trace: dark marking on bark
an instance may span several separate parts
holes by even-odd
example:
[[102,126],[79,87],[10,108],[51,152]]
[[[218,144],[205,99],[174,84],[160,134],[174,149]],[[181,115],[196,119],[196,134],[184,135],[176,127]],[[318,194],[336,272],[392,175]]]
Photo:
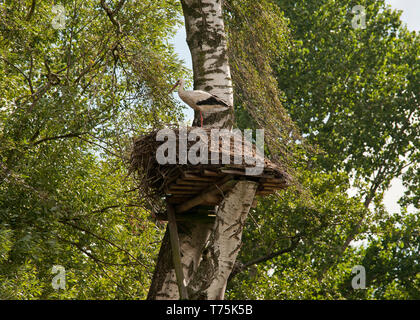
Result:
[[191,277],[193,275],[194,271],[194,264],[192,260],[188,268],[188,277]]
[[222,105],[228,107],[229,107],[229,105],[220,99],[214,96],[211,97],[205,100],[199,101],[198,100],[197,105]]
[[[228,255],[231,257],[238,252],[239,252],[242,246],[242,242],[241,241],[233,251],[232,249],[232,252]],[[233,263],[230,263],[230,267],[234,266],[233,265]]]

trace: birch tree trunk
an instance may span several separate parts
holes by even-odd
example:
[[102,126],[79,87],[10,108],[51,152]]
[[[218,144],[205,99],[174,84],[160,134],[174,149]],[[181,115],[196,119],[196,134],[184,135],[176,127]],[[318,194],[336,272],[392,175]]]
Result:
[[[235,186],[225,197],[217,210],[215,222],[211,224],[192,222],[177,223],[180,241],[181,258],[189,299],[223,299],[228,279],[241,246],[242,229],[256,192],[257,184],[249,181],[240,181]],[[230,110],[214,114],[203,114],[204,122],[204,127],[225,128],[232,128],[233,120],[233,93],[231,77],[227,53],[227,46],[222,13],[222,0],[181,0],[185,21],[187,40],[192,56],[194,76],[194,88],[209,92],[219,97],[232,106]],[[151,286],[148,295],[148,299],[179,299],[178,287],[173,266],[168,232],[167,228],[161,247]],[[193,125],[198,125],[200,117],[196,113]]]
[[[228,105],[232,106],[230,110],[214,114],[207,114],[203,113],[204,123],[204,127],[225,128],[231,128],[233,124],[233,90],[230,69],[227,54],[227,44],[222,13],[222,0],[181,0],[184,15],[187,38],[186,40],[190,49],[192,58],[194,79],[194,89],[207,91],[215,95],[225,101]],[[195,113],[194,125],[199,125],[200,118],[198,112]]]

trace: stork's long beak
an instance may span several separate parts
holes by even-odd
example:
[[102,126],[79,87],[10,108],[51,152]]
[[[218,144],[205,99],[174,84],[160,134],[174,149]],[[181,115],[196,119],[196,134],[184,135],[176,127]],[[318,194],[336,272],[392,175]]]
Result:
[[172,93],[179,84],[178,82],[177,82],[168,93],[168,94]]

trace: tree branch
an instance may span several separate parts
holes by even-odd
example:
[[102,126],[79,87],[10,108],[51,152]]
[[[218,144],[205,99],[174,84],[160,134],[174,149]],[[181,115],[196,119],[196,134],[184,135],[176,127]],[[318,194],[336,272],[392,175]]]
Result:
[[249,261],[245,263],[237,262],[236,262],[232,271],[229,277],[228,282],[232,280],[236,275],[244,271],[251,266],[254,265],[266,262],[279,256],[283,254],[288,253],[294,250],[297,246],[300,240],[300,236],[295,238],[291,241],[291,245],[287,248],[273,252],[269,254],[260,257]]
[[22,74],[25,79],[28,83],[30,86],[31,84],[31,82],[27,75],[18,67],[16,66],[5,58],[0,56],[0,58],[8,64],[15,69],[20,73]]
[[63,135],[55,136],[51,137],[47,137],[39,140],[33,143],[33,146],[35,146],[44,142],[49,141],[63,139],[68,138],[81,137],[79,136],[89,133],[87,132],[78,132],[74,133],[71,133]]
[[147,266],[137,258],[132,255],[129,251],[116,244],[108,239],[103,237],[96,234],[91,231],[69,222],[70,221],[64,220],[57,220],[61,223],[91,235],[99,240],[100,240],[104,241],[118,249],[125,253],[134,260],[140,265],[141,265],[147,269],[150,266]]
[[100,263],[104,265],[115,266],[128,266],[133,264],[131,263],[117,263],[105,261],[101,259],[92,253],[87,249],[83,248],[84,247],[80,244],[76,242],[63,238],[59,236],[55,235],[58,240],[68,243],[72,245],[76,248],[94,261],[98,263]]
[[105,2],[105,0],[101,0],[101,6],[105,11],[112,23],[116,28],[117,32],[117,34],[121,34],[122,32],[121,25],[119,21],[115,19],[115,15],[118,14],[119,10],[121,9],[125,2],[125,0],[120,0],[113,11],[107,5]]

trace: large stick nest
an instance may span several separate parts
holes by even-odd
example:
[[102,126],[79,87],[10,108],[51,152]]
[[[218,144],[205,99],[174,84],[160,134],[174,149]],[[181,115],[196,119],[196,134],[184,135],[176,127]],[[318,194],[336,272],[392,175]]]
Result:
[[[221,181],[225,182],[230,179],[255,181],[259,183],[257,194],[265,195],[287,187],[291,180],[285,169],[279,164],[275,164],[258,153],[255,146],[241,137],[242,144],[234,144],[234,135],[231,135],[229,146],[220,138],[213,146],[210,128],[187,127],[185,132],[189,135],[193,129],[200,136],[194,141],[188,141],[185,135],[180,134],[179,128],[165,129],[174,132],[176,139],[176,164],[159,164],[156,157],[157,149],[166,141],[155,141],[159,130],[155,130],[134,140],[134,144],[131,156],[131,165],[130,172],[134,172],[142,198],[147,198],[148,202],[160,207],[164,203],[158,204],[165,197],[173,203],[181,203],[217,184]],[[207,143],[206,152],[208,152],[208,163],[190,164],[190,157],[186,164],[180,164],[180,142],[185,144],[188,153],[193,145],[197,148],[197,143]],[[247,173],[246,168],[255,168],[255,163],[250,164],[249,158],[258,159],[260,164],[264,163],[262,172]],[[226,130],[220,132],[220,137],[232,133]],[[218,157],[217,164],[212,164],[212,155]]]

